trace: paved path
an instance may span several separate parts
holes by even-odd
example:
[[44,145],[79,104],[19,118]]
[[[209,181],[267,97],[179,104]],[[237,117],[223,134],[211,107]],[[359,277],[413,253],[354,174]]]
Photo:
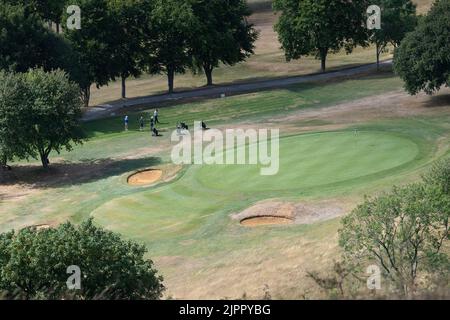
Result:
[[[160,103],[165,102],[204,97],[214,97],[219,98],[224,94],[226,95],[252,92],[260,90],[287,86],[291,85],[332,79],[349,76],[357,75],[372,71],[376,69],[376,64],[367,64],[361,66],[341,69],[334,71],[323,73],[274,79],[236,84],[217,86],[206,88],[195,89],[171,94],[155,95],[129,99],[125,101],[118,102],[106,105],[102,105],[90,108],[84,113],[83,120],[86,121],[111,116],[124,107],[129,107],[147,105],[154,105]],[[382,66],[388,66],[392,65],[392,60],[388,60],[381,63]]]

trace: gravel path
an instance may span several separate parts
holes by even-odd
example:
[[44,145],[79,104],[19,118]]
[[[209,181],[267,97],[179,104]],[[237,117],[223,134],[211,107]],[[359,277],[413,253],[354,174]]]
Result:
[[[83,117],[84,121],[92,120],[107,117],[113,115],[117,112],[126,107],[130,107],[155,104],[172,101],[180,101],[188,99],[204,97],[219,98],[224,94],[226,96],[231,94],[235,94],[252,92],[264,89],[268,89],[298,84],[334,79],[342,77],[353,76],[366,73],[376,69],[376,64],[367,64],[357,67],[347,68],[329,72],[300,76],[282,78],[236,84],[217,86],[206,88],[195,89],[171,94],[155,95],[129,99],[125,101],[121,102],[93,107],[86,111]],[[392,65],[392,60],[388,60],[381,63],[382,66],[388,66]]]

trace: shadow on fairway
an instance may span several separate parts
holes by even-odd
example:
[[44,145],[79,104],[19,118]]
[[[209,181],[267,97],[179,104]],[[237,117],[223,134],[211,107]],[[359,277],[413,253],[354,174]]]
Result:
[[446,93],[441,93],[433,96],[429,96],[429,99],[424,103],[425,107],[430,108],[449,107],[450,105],[450,94]]
[[14,166],[11,171],[0,171],[0,185],[28,185],[37,188],[62,187],[93,182],[115,176],[121,175],[128,172],[150,167],[161,164],[161,159],[157,157],[148,157],[139,159],[100,159],[96,160],[90,159],[84,159],[77,163],[65,162],[51,164],[49,170],[45,170],[37,165],[28,165]]

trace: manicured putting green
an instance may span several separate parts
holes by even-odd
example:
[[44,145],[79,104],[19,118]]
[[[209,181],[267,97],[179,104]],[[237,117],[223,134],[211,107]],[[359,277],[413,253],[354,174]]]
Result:
[[200,183],[209,188],[247,192],[296,189],[331,184],[370,175],[394,168],[412,160],[416,157],[419,151],[418,146],[412,141],[404,137],[378,132],[336,132],[334,133],[320,133],[289,137],[281,140],[280,145],[280,163],[278,175],[270,176],[260,176],[260,167],[256,166],[240,165],[202,166],[197,173],[196,177]]
[[160,254],[164,253],[164,247],[183,240],[207,234],[211,237],[222,233],[224,227],[231,222],[226,216],[231,210],[243,209],[247,204],[245,198],[259,199],[297,195],[315,188],[316,192],[326,192],[326,185],[337,184],[336,188],[368,182],[395,173],[418,156],[419,148],[417,144],[404,136],[381,132],[361,132],[356,135],[352,132],[333,132],[301,135],[283,138],[280,142],[280,172],[274,176],[261,176],[258,167],[221,165],[207,166],[191,166],[182,178],[170,184],[152,188],[110,201],[92,212],[97,222],[128,237],[138,239],[152,246],[153,250],[161,249]]

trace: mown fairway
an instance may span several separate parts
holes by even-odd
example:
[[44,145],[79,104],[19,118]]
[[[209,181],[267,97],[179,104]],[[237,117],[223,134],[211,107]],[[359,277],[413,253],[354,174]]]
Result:
[[372,181],[401,171],[416,164],[422,153],[420,140],[416,142],[405,136],[394,134],[372,131],[361,132],[356,134],[351,131],[311,134],[287,137],[281,140],[280,157],[280,172],[274,176],[260,176],[259,166],[232,165],[191,166],[179,181],[161,187],[140,192],[108,202],[92,213],[98,222],[129,237],[148,243],[152,248],[167,247],[170,243],[175,251],[179,241],[203,237],[205,232],[210,235],[210,227],[214,224],[213,230],[222,230],[223,234],[217,234],[211,237],[204,237],[203,241],[210,242],[222,237],[229,231],[224,227],[230,223],[226,213],[230,213],[238,208],[244,209],[249,199],[260,200],[269,197],[280,197],[306,195],[326,196],[330,190],[336,191]]

